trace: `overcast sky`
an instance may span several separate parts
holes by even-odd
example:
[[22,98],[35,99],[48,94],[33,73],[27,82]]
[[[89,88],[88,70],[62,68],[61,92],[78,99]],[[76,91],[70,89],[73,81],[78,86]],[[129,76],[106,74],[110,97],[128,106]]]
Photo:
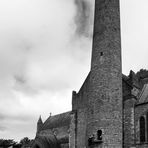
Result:
[[[52,115],[71,110],[71,94],[72,90],[78,91],[89,72],[90,66],[93,20],[93,12],[94,0],[0,0],[0,138],[12,138],[18,140],[26,136],[34,138],[36,131],[36,123],[40,115],[42,115],[44,121],[49,115],[52,111]],[[147,39],[148,33],[148,0],[121,0],[121,7],[122,45],[123,73],[128,74],[131,68],[135,72],[142,68],[148,69],[148,43]]]

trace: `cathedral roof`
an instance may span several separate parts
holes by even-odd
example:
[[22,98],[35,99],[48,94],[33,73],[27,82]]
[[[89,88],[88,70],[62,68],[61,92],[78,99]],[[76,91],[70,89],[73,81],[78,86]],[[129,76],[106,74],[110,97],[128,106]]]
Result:
[[42,130],[55,128],[65,126],[69,126],[70,125],[71,117],[71,113],[73,112],[68,112],[60,114],[54,116],[50,116],[44,123],[42,127]]
[[148,101],[148,84],[145,84],[139,96],[139,100],[138,104],[145,103],[147,103]]

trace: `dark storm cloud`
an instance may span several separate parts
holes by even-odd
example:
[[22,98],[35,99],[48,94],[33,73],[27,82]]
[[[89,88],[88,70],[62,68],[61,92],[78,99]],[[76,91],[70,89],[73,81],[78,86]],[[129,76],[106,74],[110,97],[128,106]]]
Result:
[[89,0],[75,0],[75,3],[77,7],[77,12],[75,18],[75,22],[77,26],[76,31],[77,35],[88,37],[92,37],[92,33],[93,17],[94,13],[93,10],[93,6],[94,0],[93,1]]

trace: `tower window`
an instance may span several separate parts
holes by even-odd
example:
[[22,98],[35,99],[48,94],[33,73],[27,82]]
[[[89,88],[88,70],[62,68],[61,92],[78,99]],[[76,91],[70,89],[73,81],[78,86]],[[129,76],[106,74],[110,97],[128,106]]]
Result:
[[97,133],[97,140],[102,140],[102,130],[98,130]]
[[103,52],[100,52],[100,56],[103,56]]
[[145,142],[145,119],[142,115],[140,118],[140,142]]

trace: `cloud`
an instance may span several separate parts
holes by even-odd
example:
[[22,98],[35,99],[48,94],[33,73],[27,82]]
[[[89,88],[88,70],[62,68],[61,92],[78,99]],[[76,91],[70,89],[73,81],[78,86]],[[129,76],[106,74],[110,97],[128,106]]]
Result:
[[0,116],[0,120],[4,120],[5,118],[5,117],[1,112]]
[[148,1],[144,0],[143,3],[139,3],[139,1],[138,0],[134,1],[136,0],[126,1],[128,0],[124,1],[121,1],[121,23],[122,51],[123,71],[124,73],[128,74],[131,69],[135,71],[135,72],[142,68],[147,69],[148,69],[147,59],[148,51],[148,45],[146,40],[148,32],[148,21],[144,18],[147,18],[148,16],[147,8],[148,2]]
[[7,130],[7,128],[3,126],[0,126],[0,131],[3,132],[6,130]]
[[92,38],[93,19],[94,11],[93,12],[94,8],[94,0],[93,1],[87,0],[75,0],[76,8],[77,12],[75,17],[75,21],[76,25],[77,25],[76,30],[77,35],[82,36],[83,36],[87,37]]
[[[78,91],[85,79],[89,71],[90,67],[92,40],[94,0],[31,0],[7,0],[3,1],[0,1],[0,77],[0,112],[1,112],[0,117],[1,124],[6,126],[6,130],[0,135],[4,137],[20,139],[26,136],[35,137],[36,123],[40,114],[43,115],[44,120],[48,117],[50,113],[55,114],[66,111],[71,110],[71,91],[76,90]],[[145,1],[144,9],[142,9],[143,5],[141,2],[140,7],[142,11],[137,11],[135,19],[133,16],[139,7],[138,1],[131,1],[126,1],[122,2],[122,27],[124,28],[122,32],[123,49],[124,71],[146,65],[147,46],[147,42],[145,39],[147,32],[147,22],[142,24],[147,16],[145,5],[148,3]],[[144,48],[141,58],[139,56],[142,51],[141,48]],[[138,18],[141,18],[137,25]],[[145,26],[140,28],[141,24]],[[134,32],[138,31],[138,35]],[[140,50],[136,50],[138,46]],[[142,59],[142,65],[140,62]]]
[[[91,44],[89,24],[87,12],[88,9],[91,14],[91,10],[88,5],[90,3],[87,1],[82,5],[75,1],[63,0],[31,0],[14,0],[10,2],[6,0],[7,1],[0,1],[0,24],[1,22],[0,31],[0,79],[0,112],[3,113],[0,117],[1,125],[6,125],[6,129],[2,136],[11,138],[11,135],[14,135],[14,138],[18,139],[28,135],[33,136],[35,133],[37,120],[39,115],[42,114],[44,119],[48,117],[50,112],[54,114],[72,109],[71,108],[71,93],[73,89],[79,89],[88,72],[90,53]],[[86,10],[83,10],[83,6],[86,2]],[[83,19],[81,23],[78,22],[84,17],[88,20]],[[83,17],[79,14],[84,11]]]

